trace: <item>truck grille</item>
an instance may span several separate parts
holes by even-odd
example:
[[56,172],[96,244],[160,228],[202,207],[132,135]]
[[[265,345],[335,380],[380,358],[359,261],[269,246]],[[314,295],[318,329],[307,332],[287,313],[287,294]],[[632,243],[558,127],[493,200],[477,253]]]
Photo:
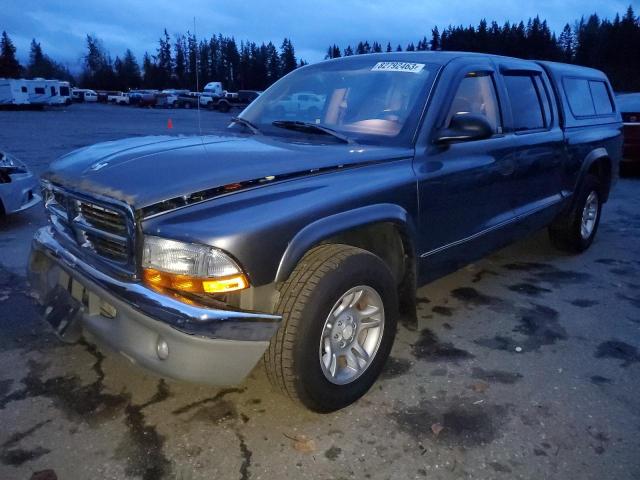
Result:
[[47,185],[44,192],[46,200],[45,205],[51,222],[56,231],[64,236],[85,254],[92,256],[124,273],[131,274],[135,273],[134,242],[135,230],[132,215],[127,207],[114,201],[99,200],[59,188],[55,186]]

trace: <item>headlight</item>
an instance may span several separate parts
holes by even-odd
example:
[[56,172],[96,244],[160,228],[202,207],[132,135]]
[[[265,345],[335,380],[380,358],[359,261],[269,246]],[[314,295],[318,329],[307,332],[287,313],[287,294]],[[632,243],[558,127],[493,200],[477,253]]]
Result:
[[192,293],[224,293],[243,289],[248,287],[248,281],[240,268],[234,260],[220,250],[209,246],[185,243],[153,236],[145,236],[143,250],[142,264],[144,282],[153,288]]

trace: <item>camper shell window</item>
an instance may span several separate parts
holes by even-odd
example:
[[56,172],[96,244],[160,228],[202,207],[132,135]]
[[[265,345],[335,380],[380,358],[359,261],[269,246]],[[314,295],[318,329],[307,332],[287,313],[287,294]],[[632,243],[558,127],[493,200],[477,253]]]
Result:
[[24,93],[28,93],[27,87],[25,86],[21,86],[21,92]]
[[36,94],[40,94],[41,95],[45,94],[45,88],[43,87],[35,87],[34,91],[35,91]]
[[603,81],[584,78],[566,77],[562,81],[571,112],[575,118],[585,117],[604,116],[610,115],[614,113],[614,108],[607,84]]
[[595,109],[597,115],[605,115],[612,114],[614,111],[613,104],[606,85],[605,82],[591,80],[589,83]]

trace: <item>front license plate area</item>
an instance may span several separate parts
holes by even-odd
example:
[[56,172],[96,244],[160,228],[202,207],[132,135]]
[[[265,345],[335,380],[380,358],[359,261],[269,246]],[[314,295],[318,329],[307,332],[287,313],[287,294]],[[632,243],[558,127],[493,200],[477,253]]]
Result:
[[81,319],[83,304],[75,299],[67,289],[60,285],[56,285],[47,295],[43,302],[42,313],[44,320],[49,323],[57,335],[64,341],[70,343],[74,343],[80,340],[82,333]]

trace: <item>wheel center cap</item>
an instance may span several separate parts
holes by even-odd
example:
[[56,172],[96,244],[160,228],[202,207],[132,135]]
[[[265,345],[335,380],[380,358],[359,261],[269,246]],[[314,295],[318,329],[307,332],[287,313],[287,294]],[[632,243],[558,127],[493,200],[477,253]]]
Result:
[[343,336],[345,339],[349,339],[352,337],[354,329],[352,325],[350,324],[344,327],[342,334],[343,332]]

